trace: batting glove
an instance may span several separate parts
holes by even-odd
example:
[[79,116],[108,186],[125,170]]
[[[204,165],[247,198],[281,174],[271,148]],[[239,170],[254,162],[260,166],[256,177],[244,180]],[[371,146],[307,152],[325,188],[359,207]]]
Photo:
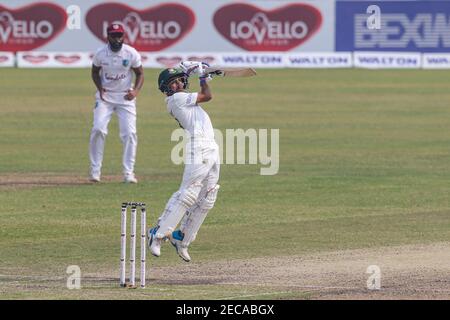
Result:
[[202,85],[212,80],[213,79],[211,74],[206,74],[206,75],[199,77],[200,83],[200,85]]
[[203,76],[204,72],[204,71],[209,65],[208,63],[196,61],[184,61],[179,64],[179,67],[189,76],[190,76],[194,74],[198,74],[199,76]]

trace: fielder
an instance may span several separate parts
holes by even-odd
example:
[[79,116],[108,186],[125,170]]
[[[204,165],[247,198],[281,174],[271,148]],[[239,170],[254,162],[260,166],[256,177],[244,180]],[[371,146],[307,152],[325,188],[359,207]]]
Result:
[[[188,252],[188,247],[195,239],[198,231],[209,211],[213,208],[217,195],[220,163],[219,158],[219,148],[214,139],[214,133],[210,118],[199,103],[211,101],[212,97],[210,89],[207,83],[211,78],[204,73],[205,64],[190,62],[181,64],[182,68],[166,69],[161,72],[158,79],[158,87],[166,96],[167,110],[187,133],[189,138],[186,148],[185,161],[185,167],[182,182],[179,190],[172,195],[158,221],[157,226],[148,230],[150,252],[155,256],[159,257],[162,239],[169,239],[180,257],[188,263],[191,259]],[[193,73],[199,73],[201,91],[197,93],[192,93],[185,91],[188,87],[188,77]],[[180,223],[179,231],[174,229]]]
[[[93,59],[92,72],[92,78],[97,88],[95,105],[94,109],[93,126],[90,137],[90,182],[100,182],[105,139],[108,132],[107,128],[113,113],[117,114],[119,124],[120,136],[123,146],[123,157],[122,161],[123,167],[124,183],[137,183],[134,171],[137,143],[136,120],[136,97],[145,82],[140,54],[132,47],[123,43],[124,39],[124,28],[119,24],[112,24],[107,28],[108,44],[97,51]],[[132,84],[133,71],[136,77],[133,89]]]

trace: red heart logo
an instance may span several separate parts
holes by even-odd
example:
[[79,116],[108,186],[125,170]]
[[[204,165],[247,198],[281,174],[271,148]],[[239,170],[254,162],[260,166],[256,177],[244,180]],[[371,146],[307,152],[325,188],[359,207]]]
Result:
[[240,3],[226,5],[216,11],[213,18],[214,25],[221,35],[234,44],[248,51],[286,51],[296,47],[308,40],[314,34],[318,31],[322,23],[322,15],[318,9],[310,5],[297,3],[291,4],[271,10],[265,10],[248,4]]
[[186,60],[190,61],[194,61],[203,62],[210,64],[214,64],[213,63],[215,60],[215,58],[211,56],[200,57],[196,56],[191,56]]
[[67,15],[65,9],[55,4],[42,2],[36,3],[16,9],[10,9],[0,5],[0,51],[29,51],[44,45],[50,41],[63,31],[66,24]]
[[183,60],[182,57],[174,56],[176,57],[157,57],[156,60],[159,63],[169,68],[176,66],[178,64]]
[[188,34],[193,27],[195,22],[195,15],[191,9],[180,4],[171,3],[169,4],[163,4],[145,9],[139,10],[120,3],[105,3],[92,7],[86,15],[86,22],[89,28],[94,35],[103,41],[107,38],[106,29],[112,22],[122,24],[125,30],[125,42],[132,46],[139,51],[158,51],[171,46]]
[[0,56],[0,63],[2,63],[10,59],[6,56]]
[[47,55],[42,55],[44,54],[39,55],[25,54],[24,56],[23,54],[23,59],[33,64],[38,64],[43,62],[49,59],[49,56]]
[[58,61],[64,64],[71,64],[76,62],[80,60],[82,58],[78,55],[75,55],[67,56],[59,54],[58,54],[53,58]]

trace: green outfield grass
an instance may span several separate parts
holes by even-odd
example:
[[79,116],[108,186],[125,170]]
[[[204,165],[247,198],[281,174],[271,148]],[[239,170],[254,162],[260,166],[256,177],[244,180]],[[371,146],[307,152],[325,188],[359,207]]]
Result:
[[[190,251],[194,263],[227,260],[296,255],[337,250],[450,241],[450,73],[445,71],[287,70],[258,70],[258,77],[237,80],[221,78],[211,82],[214,99],[205,106],[215,127],[222,130],[229,128],[280,129],[280,166],[278,174],[273,176],[259,176],[260,165],[222,165],[220,182],[221,187],[215,207],[206,220]],[[0,299],[33,298],[78,299],[210,299],[250,295],[256,298],[299,299],[308,297],[304,291],[266,293],[268,288],[209,284],[152,284],[152,267],[176,266],[182,264],[173,249],[166,245],[159,259],[148,257],[149,289],[130,291],[117,288],[120,242],[120,205],[122,201],[145,201],[149,206],[149,222],[154,223],[180,182],[183,168],[170,163],[170,151],[175,144],[169,137],[178,124],[166,113],[163,95],[156,88],[157,70],[145,70],[145,85],[138,101],[138,152],[136,168],[139,185],[124,185],[121,181],[121,151],[116,118],[110,123],[102,174],[118,177],[98,185],[84,184],[82,179],[88,179],[88,143],[92,120],[94,87],[88,70],[39,70],[1,69],[0,82]],[[66,290],[66,268],[70,265],[79,265],[84,275],[104,276],[108,281],[85,280],[82,290]],[[38,186],[21,181],[27,176],[38,180],[64,177],[80,182]],[[193,81],[191,90],[199,87]]]

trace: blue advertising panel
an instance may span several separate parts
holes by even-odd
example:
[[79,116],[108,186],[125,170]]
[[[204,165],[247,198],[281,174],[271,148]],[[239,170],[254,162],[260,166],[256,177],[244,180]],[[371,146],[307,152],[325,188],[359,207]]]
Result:
[[[450,1],[344,1],[336,1],[336,37],[335,45],[336,51],[398,51],[421,52],[450,52]],[[371,30],[374,14],[366,12],[370,5],[377,5],[380,10],[380,28]]]

